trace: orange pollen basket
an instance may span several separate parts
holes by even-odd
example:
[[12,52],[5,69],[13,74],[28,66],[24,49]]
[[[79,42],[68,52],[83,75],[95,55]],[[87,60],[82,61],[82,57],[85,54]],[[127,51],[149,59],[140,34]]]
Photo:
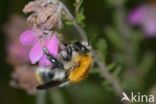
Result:
[[80,82],[82,80],[86,77],[91,67],[92,63],[92,57],[89,55],[81,55],[83,56],[79,56],[79,60],[78,63],[79,61],[79,66],[77,67],[74,68],[76,69],[73,69],[68,77],[69,81],[72,83]]

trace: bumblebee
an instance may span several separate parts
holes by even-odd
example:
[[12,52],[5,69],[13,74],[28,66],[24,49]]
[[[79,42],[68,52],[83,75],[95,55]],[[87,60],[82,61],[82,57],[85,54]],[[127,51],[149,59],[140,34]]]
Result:
[[87,75],[92,66],[93,60],[91,52],[91,47],[87,44],[89,43],[81,41],[77,41],[69,44],[65,44],[63,48],[59,53],[58,58],[53,57],[47,50],[46,48],[43,49],[46,55],[50,62],[54,64],[54,67],[45,69],[46,68],[38,68],[36,72],[36,75],[37,79],[40,83],[39,87],[38,85],[37,88],[38,89],[47,89],[49,88],[62,86],[69,83],[75,83],[79,82],[84,79]]

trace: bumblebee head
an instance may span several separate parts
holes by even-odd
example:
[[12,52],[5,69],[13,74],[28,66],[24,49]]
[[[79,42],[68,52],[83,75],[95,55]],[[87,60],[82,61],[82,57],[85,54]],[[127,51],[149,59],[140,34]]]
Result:
[[64,44],[64,46],[65,48],[61,50],[60,55],[63,59],[63,60],[67,61],[71,61],[72,56],[75,56],[75,54],[84,54],[82,55],[87,54],[90,52],[91,48],[88,44],[88,42],[80,41],[75,41],[73,42],[68,44]]
[[73,46],[74,50],[78,52],[84,54],[88,54],[86,53],[90,52],[91,48],[88,44],[87,42],[81,41],[77,41],[73,43]]

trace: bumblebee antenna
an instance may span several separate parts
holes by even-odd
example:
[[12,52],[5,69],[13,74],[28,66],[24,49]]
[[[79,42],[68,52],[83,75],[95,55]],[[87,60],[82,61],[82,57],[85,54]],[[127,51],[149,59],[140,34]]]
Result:
[[49,52],[47,48],[45,47],[43,47],[43,50],[45,54],[49,54]]
[[54,55],[51,55],[46,47],[43,47],[43,50],[44,52],[47,56],[48,60],[52,63],[57,67],[63,69],[64,67],[63,63],[59,62],[55,57],[52,56]]

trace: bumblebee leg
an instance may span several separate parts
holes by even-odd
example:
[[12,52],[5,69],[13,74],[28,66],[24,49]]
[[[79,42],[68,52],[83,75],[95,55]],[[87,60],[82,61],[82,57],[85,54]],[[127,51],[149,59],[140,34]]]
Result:
[[64,65],[60,62],[48,52],[47,48],[43,48],[43,50],[47,57],[49,61],[55,65],[55,67],[59,68],[64,69]]
[[57,81],[53,80],[53,81],[48,82],[44,84],[40,85],[36,87],[38,90],[42,90],[52,88],[61,86],[63,83],[68,82],[66,80],[62,81]]
[[67,56],[68,61],[70,61],[72,57],[72,50],[71,45],[68,49],[67,47],[67,51],[68,57]]
[[69,84],[71,82],[67,81],[59,85],[59,87],[62,87]]

